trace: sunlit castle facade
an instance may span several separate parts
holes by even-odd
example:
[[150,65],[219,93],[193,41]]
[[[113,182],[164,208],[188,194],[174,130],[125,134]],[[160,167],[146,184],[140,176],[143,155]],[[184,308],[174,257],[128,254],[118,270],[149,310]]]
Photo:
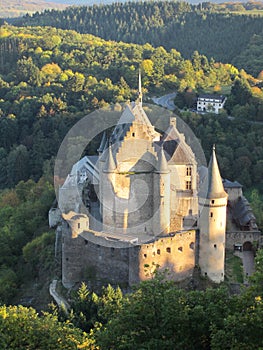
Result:
[[[179,132],[176,126],[176,118],[172,116],[168,129],[162,134],[155,130],[143,108],[140,78],[139,79],[139,92],[137,101],[127,104],[117,124],[110,136],[103,135],[97,156],[87,156],[76,163],[60,190],[59,195],[67,205],[63,207],[62,220],[57,229],[57,242],[61,242],[62,280],[65,287],[72,287],[84,280],[92,285],[101,285],[106,283],[130,285],[151,277],[156,268],[169,270],[169,278],[179,281],[192,276],[195,267],[199,267],[202,275],[217,283],[224,280],[225,266],[226,231],[228,195],[224,189],[214,149],[206,174],[206,189],[199,189],[200,178],[194,153],[185,141],[184,135]],[[75,185],[83,195],[83,203],[88,214],[84,213],[81,206],[74,201]],[[72,178],[76,179],[73,186]]]

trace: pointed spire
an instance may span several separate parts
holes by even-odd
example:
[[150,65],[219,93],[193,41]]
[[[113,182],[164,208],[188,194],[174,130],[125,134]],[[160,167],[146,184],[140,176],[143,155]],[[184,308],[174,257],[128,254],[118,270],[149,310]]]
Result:
[[104,131],[101,141],[99,148],[98,147],[97,151],[100,155],[104,150],[105,148],[105,145],[107,142],[106,132]]
[[141,78],[141,71],[139,68],[139,82],[138,86],[139,84],[138,89],[138,104],[142,106],[142,93]]
[[213,198],[223,198],[227,196],[223,186],[222,180],[219,169],[215,152],[215,145],[213,145],[213,149],[208,168],[208,186],[207,197],[208,199]]
[[106,172],[110,173],[115,171],[116,167],[116,166],[113,155],[112,150],[112,148],[111,143],[108,149],[108,155],[104,170],[104,172]]
[[162,146],[158,154],[158,158],[156,170],[157,173],[168,173],[169,171],[168,164],[166,158],[164,154],[163,148]]

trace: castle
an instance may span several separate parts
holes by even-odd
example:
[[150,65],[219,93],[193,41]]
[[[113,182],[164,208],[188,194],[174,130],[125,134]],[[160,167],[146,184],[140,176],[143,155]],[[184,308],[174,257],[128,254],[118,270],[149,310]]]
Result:
[[[126,105],[117,124],[108,138],[105,132],[102,137],[97,156],[86,156],[77,162],[59,190],[59,203],[63,203],[61,210],[53,208],[50,212],[50,225],[55,226],[58,222],[56,246],[61,248],[62,270],[62,281],[65,287],[71,287],[84,280],[92,284],[102,285],[108,283],[123,285],[131,285],[151,277],[155,268],[168,269],[170,278],[179,281],[192,276],[194,268],[198,266],[202,275],[217,283],[223,282],[225,274],[225,249],[253,249],[253,244],[260,241],[260,233],[257,228],[253,214],[242,193],[242,187],[238,182],[222,181],[214,147],[209,164],[207,169],[199,169],[194,152],[186,142],[183,134],[178,131],[175,117],[170,118],[170,125],[164,133],[157,132],[142,107],[142,95],[139,77],[139,92],[137,100]],[[75,197],[77,192],[81,194],[83,202],[80,206]],[[227,222],[230,228],[226,232]],[[85,206],[86,212],[81,209]]]

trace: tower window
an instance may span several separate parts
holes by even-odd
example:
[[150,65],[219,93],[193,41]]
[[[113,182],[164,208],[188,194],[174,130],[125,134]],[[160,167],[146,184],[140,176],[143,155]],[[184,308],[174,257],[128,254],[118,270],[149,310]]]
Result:
[[193,250],[194,250],[194,242],[192,242],[189,244],[189,248]]
[[191,190],[192,188],[192,186],[191,181],[186,181],[186,190]]
[[80,223],[78,223],[78,229],[80,229]]
[[132,136],[133,137],[135,137],[135,133],[133,131]]
[[213,216],[213,212],[211,212],[210,215],[211,219]]
[[192,174],[192,168],[191,167],[187,167],[186,170],[186,174],[187,176],[191,176]]
[[215,243],[214,246],[215,250],[217,247],[217,245]]
[[183,251],[183,247],[179,247],[178,249],[181,253]]
[[171,253],[171,249],[172,248],[168,247],[166,248],[166,252]]
[[144,254],[144,258],[147,258],[147,254]]
[[214,204],[214,202],[216,201],[212,200],[211,203]]
[[160,249],[157,249],[157,254],[160,255]]

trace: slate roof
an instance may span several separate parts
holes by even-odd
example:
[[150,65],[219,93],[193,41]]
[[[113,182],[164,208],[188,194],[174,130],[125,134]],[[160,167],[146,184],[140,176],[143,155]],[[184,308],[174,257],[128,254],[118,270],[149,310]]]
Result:
[[241,188],[243,187],[239,182],[235,181],[233,182],[227,179],[226,179],[221,180],[223,181],[223,185],[225,189],[230,188]]
[[213,147],[212,155],[208,166],[208,189],[206,198],[223,198],[227,196],[227,195],[224,189],[217,161],[215,151],[215,147]]
[[233,218],[240,226],[244,226],[248,225],[251,221],[255,221],[256,220],[249,203],[246,198],[242,196],[238,200],[235,204],[232,210],[232,214]]
[[225,96],[221,95],[209,94],[202,94],[198,96],[198,99],[211,99],[220,101],[221,103],[225,100]]

